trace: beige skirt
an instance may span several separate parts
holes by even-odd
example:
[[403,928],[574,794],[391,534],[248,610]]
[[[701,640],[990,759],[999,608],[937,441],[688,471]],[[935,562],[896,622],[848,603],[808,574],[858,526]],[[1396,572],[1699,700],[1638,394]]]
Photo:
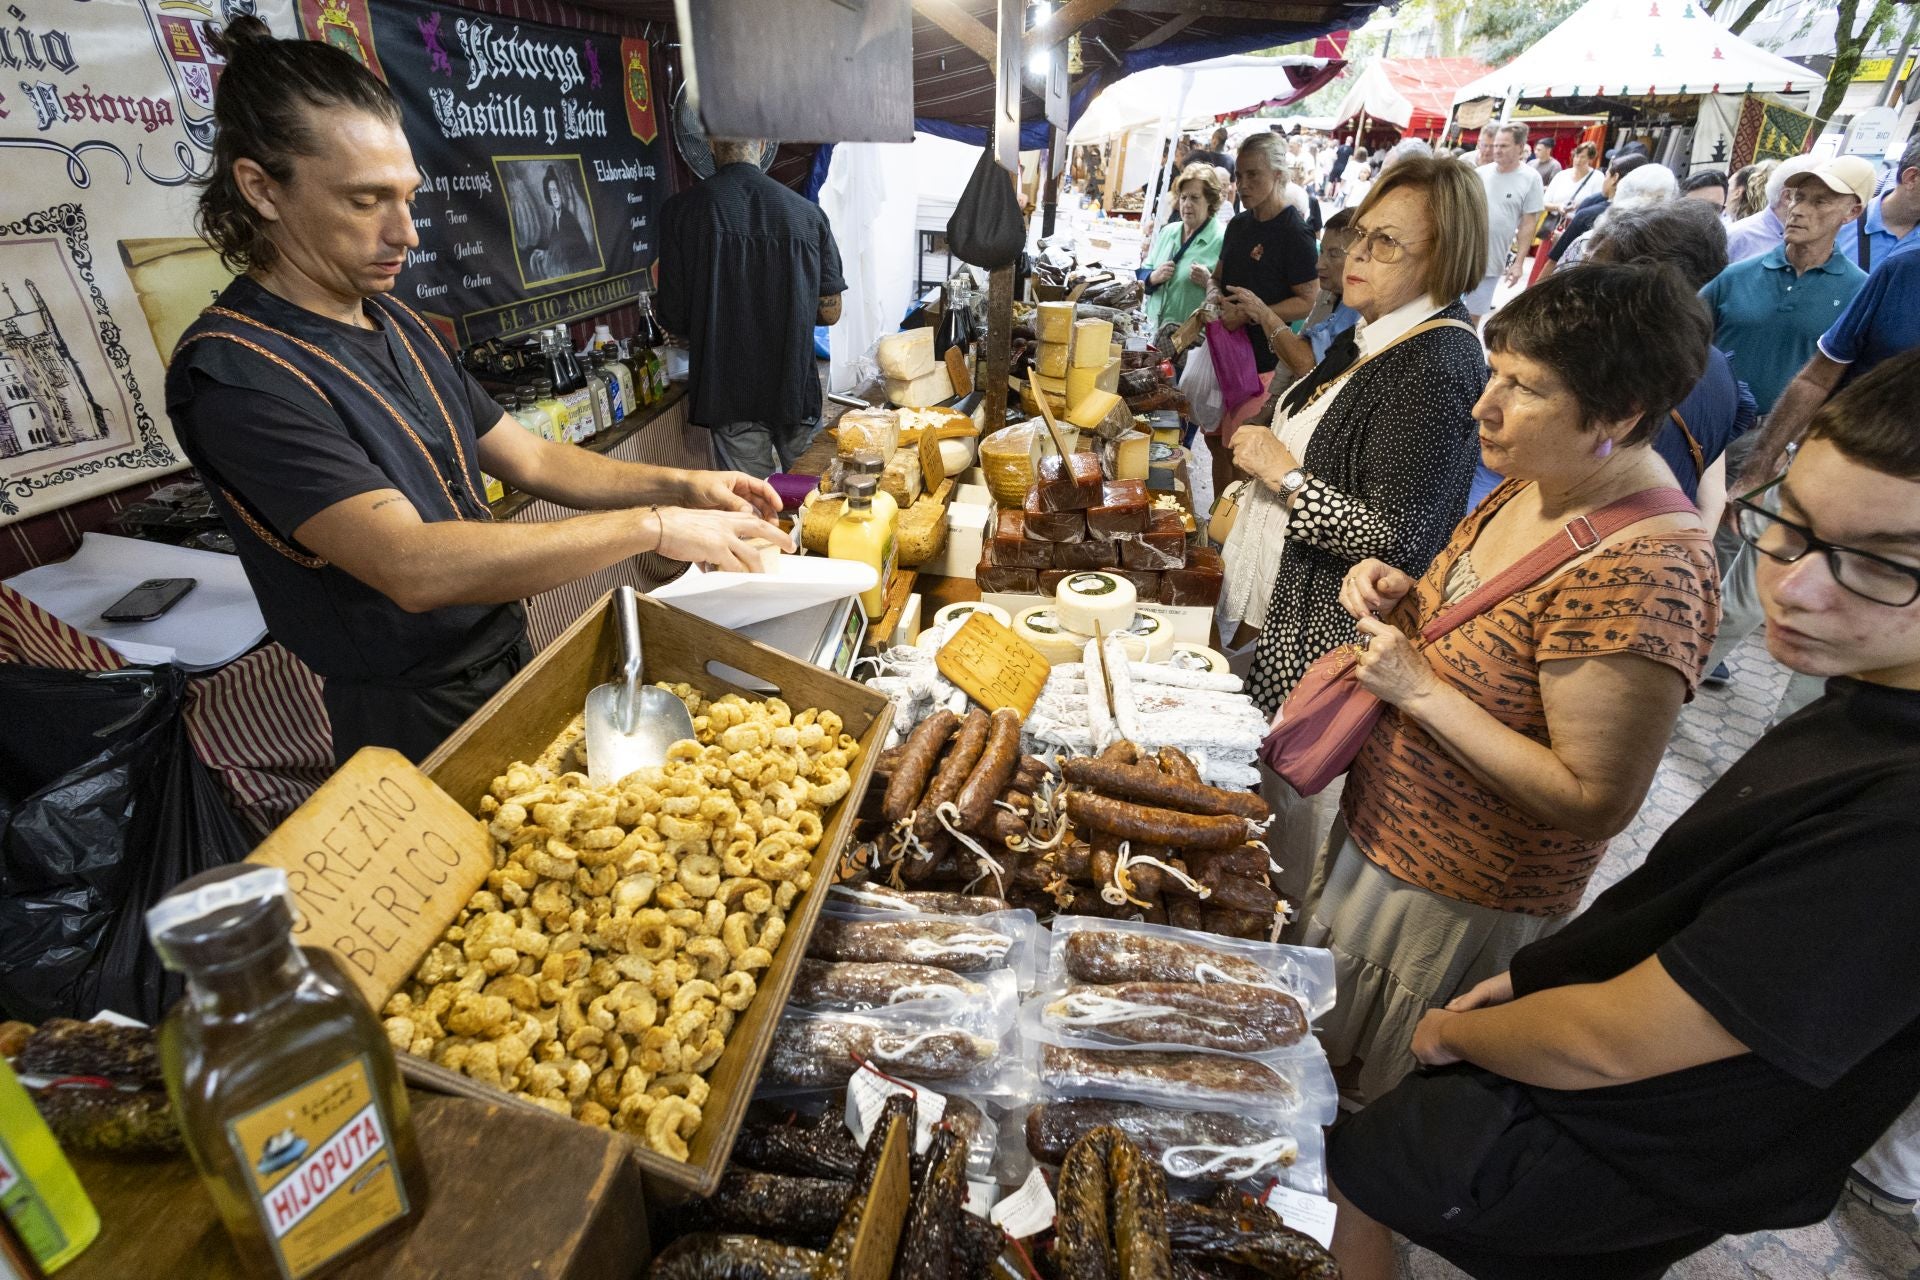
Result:
[[1418,1065],[1411,1051],[1412,1034],[1421,1017],[1488,978],[1506,971],[1519,948],[1556,931],[1568,917],[1545,918],[1484,907],[1447,898],[1396,878],[1364,856],[1339,822],[1328,843],[1337,848],[1303,906],[1297,941],[1333,951],[1339,993],[1335,1009],[1321,1021],[1320,1037],[1335,1069],[1359,1063],[1357,1078],[1348,1086],[1347,1095],[1364,1104],[1382,1096]]

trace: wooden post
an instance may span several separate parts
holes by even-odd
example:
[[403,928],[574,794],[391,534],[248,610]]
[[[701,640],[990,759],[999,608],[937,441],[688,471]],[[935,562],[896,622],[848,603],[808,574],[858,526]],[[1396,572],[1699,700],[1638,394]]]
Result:
[[[997,17],[998,55],[996,61],[996,89],[992,139],[996,158],[1012,183],[1018,171],[1021,73],[1024,63],[1024,5],[1021,0],[999,0]],[[984,429],[991,433],[1005,422],[1010,364],[1014,270],[1011,265],[989,273],[987,346],[981,361]]]

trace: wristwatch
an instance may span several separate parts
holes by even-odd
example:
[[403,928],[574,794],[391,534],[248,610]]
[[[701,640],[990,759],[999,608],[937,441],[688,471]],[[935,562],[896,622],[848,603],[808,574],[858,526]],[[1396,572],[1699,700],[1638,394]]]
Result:
[[1294,498],[1305,486],[1312,477],[1301,468],[1295,467],[1284,474],[1280,481],[1280,494],[1289,506]]

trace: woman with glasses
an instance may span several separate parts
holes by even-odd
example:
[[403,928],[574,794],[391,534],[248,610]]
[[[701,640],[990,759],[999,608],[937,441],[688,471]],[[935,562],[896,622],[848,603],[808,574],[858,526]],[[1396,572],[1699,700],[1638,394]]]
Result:
[[1520,951],[1509,968],[1420,1021],[1412,1043],[1422,1071],[1331,1133],[1327,1161],[1339,1211],[1333,1247],[1346,1280],[1390,1280],[1397,1262],[1390,1227],[1481,1278],[1598,1276],[1650,1280],[1721,1235],[1817,1224],[1832,1212],[1844,1188],[1909,1222],[1920,1184],[1920,883],[1913,870],[1920,830],[1920,435],[1912,427],[1920,392],[1920,352],[1908,352],[1856,380],[1817,415],[1782,481],[1735,502],[1743,532],[1756,550],[1769,653],[1800,673],[1826,679],[1825,696],[1769,731],[1661,835],[1641,865],[1550,938]]
[[[1342,274],[1343,300],[1361,319],[1278,399],[1270,426],[1245,426],[1233,441],[1234,465],[1254,480],[1225,550],[1227,578],[1220,621],[1222,637],[1242,649],[1258,637],[1248,674],[1253,697],[1271,714],[1313,660],[1353,636],[1352,621],[1339,606],[1340,585],[1354,564],[1372,557],[1415,575],[1423,570],[1462,515],[1476,460],[1472,407],[1486,383],[1486,362],[1458,298],[1485,270],[1487,213],[1483,188],[1469,166],[1428,156],[1409,156],[1386,169],[1350,222]],[[1267,796],[1287,817],[1277,849],[1285,874],[1277,887],[1295,897],[1307,887],[1319,830],[1282,781],[1269,778]],[[1288,348],[1284,318],[1250,296],[1236,295],[1279,351]]]
[[[1506,480],[1466,518],[1420,577],[1371,558],[1349,572],[1339,599],[1358,629],[1357,680],[1388,706],[1352,764],[1331,846],[1337,850],[1308,895],[1301,941],[1334,950],[1341,999],[1321,1031],[1331,1059],[1360,1099],[1378,1098],[1414,1066],[1409,1041],[1419,1017],[1506,968],[1516,949],[1556,930],[1576,908],[1609,839],[1630,823],[1645,796],[1681,706],[1698,683],[1720,614],[1712,540],[1651,441],[1704,369],[1711,330],[1705,309],[1684,279],[1667,268],[1595,264],[1542,283],[1512,301],[1485,326],[1492,376],[1475,410],[1483,454]],[[1475,615],[1425,644],[1410,638],[1544,545],[1553,555]],[[1634,498],[1632,521],[1609,533],[1603,513]]]

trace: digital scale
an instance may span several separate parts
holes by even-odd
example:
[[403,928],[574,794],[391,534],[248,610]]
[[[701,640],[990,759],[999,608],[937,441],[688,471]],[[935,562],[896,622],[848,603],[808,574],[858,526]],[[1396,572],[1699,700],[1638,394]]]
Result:
[[[849,677],[862,645],[868,626],[858,595],[736,628],[736,633],[843,677]],[[765,681],[716,663],[713,670],[723,678],[752,691],[766,693],[776,690]]]

